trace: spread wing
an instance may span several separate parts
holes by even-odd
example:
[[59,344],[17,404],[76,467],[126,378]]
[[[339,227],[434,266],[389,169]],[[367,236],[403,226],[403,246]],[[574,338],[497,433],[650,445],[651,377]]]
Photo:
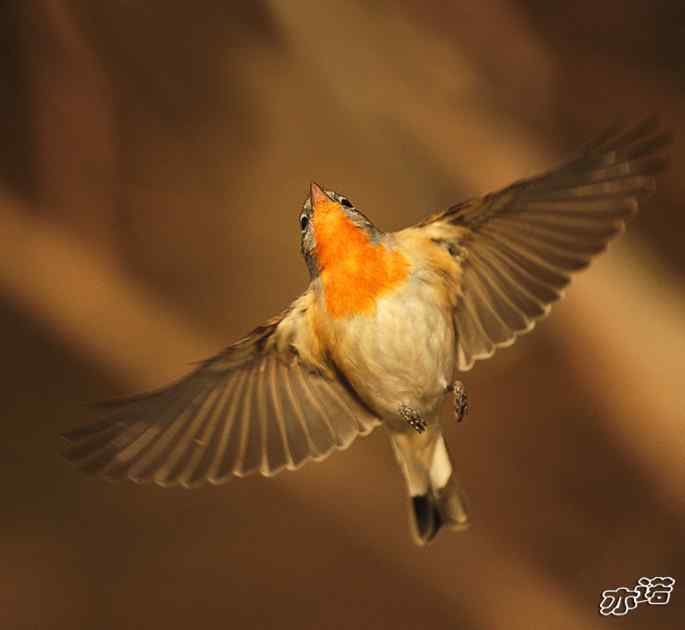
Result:
[[579,152],[577,156],[555,169],[536,177],[519,181],[501,191],[460,204],[427,219],[420,225],[436,236],[435,240],[446,242],[455,262],[461,266],[454,316],[458,337],[458,365],[461,370],[470,370],[475,360],[490,357],[497,348],[512,344],[517,336],[531,330],[536,320],[544,317],[570,280],[570,274],[587,266],[591,258],[605,249],[609,240],[623,231],[626,220],[637,211],[640,201],[655,188],[653,175],[664,169],[666,162],[657,152],[670,142],[670,134],[660,132],[656,120],[651,119],[627,131],[610,130]]
[[285,468],[294,470],[309,459],[321,460],[334,450],[347,448],[357,435],[369,433],[379,422],[347,386],[336,378],[332,368],[318,359],[305,323],[312,298],[308,292],[282,314],[202,364],[177,383],[154,392],[98,405],[100,421],[64,434],[70,444],[65,455],[86,471],[111,479],[127,478],[138,482],[153,481],[160,485],[196,486],[208,481],[215,484],[229,480],[233,475],[242,476],[257,472],[270,477]]

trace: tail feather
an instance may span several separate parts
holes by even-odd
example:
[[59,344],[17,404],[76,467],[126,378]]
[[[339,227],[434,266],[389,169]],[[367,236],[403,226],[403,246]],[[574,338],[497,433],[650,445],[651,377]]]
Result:
[[442,527],[455,530],[465,530],[469,524],[464,494],[455,476],[447,447],[438,425],[421,434],[392,434],[392,441],[399,464],[404,473],[410,497],[410,517],[413,535],[417,544],[424,545],[431,541]]

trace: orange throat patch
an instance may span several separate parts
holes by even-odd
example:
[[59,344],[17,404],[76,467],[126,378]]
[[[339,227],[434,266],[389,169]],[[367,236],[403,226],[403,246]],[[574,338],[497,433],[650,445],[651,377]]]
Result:
[[316,241],[316,254],[324,291],[326,308],[330,316],[335,319],[372,312],[375,308],[377,298],[401,285],[408,276],[409,262],[400,252],[387,249],[384,245],[373,243],[365,231],[357,227],[335,202],[317,205],[313,223]]

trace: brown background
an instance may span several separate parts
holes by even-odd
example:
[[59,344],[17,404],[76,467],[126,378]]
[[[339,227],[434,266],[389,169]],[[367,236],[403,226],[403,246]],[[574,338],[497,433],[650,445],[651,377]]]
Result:
[[[3,3],[0,13],[0,128],[2,132],[0,214],[2,438],[0,446],[0,628],[338,628],[591,629],[605,627],[665,629],[683,627],[685,592],[684,292],[685,28],[681,2],[624,0],[561,2],[497,0],[485,3],[304,1],[230,2],[40,0]],[[625,238],[574,283],[566,298],[536,332],[464,375],[474,411],[463,425],[448,422],[447,433],[472,503],[473,528],[463,535],[442,534],[430,548],[415,549],[408,534],[404,487],[381,430],[344,453],[273,480],[254,478],[192,492],[110,484],[83,477],[58,458],[60,432],[89,420],[87,402],[163,384],[280,309],[306,286],[306,269],[299,257],[297,214],[312,178],[351,197],[382,229],[395,229],[420,219],[426,212],[536,172],[617,118],[634,120],[654,111],[676,132],[672,168]],[[643,605],[623,619],[602,619],[597,612],[602,589],[632,584],[642,575],[671,575],[680,580],[669,608]]]

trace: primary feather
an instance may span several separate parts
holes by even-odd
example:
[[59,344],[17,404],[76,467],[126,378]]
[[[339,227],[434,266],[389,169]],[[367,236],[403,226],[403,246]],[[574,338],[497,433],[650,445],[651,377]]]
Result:
[[440,237],[452,242],[454,256],[461,267],[460,294],[454,310],[455,325],[458,332],[458,368],[469,370],[476,360],[490,357],[496,348],[512,344],[517,335],[530,331],[537,320],[548,314],[551,304],[560,298],[573,273],[587,266],[592,258],[606,248],[608,241],[624,230],[626,220],[637,211],[640,201],[654,189],[654,175],[664,169],[667,162],[656,154],[670,141],[670,134],[661,132],[654,118],[626,131],[611,130],[581,150],[577,156],[545,174],[519,181],[497,192],[459,204],[424,221],[419,227],[440,230]]

